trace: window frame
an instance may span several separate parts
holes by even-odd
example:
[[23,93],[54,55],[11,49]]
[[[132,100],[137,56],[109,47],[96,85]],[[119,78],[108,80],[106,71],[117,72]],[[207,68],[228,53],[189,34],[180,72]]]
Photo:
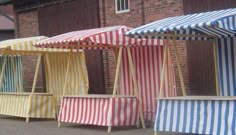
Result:
[[130,12],[130,0],[126,0],[128,1],[128,9],[124,10],[122,10],[118,11],[117,5],[118,6],[117,4],[119,3],[117,2],[122,0],[115,0],[115,13],[117,14]]

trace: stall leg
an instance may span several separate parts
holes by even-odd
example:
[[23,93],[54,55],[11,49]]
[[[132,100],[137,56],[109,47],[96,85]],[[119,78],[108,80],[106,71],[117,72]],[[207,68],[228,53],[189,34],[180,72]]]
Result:
[[111,128],[113,127],[109,126],[108,125],[108,129],[107,132],[110,133],[111,133]]
[[31,118],[27,117],[26,119],[26,123],[29,123],[29,119]]
[[157,131],[154,131],[154,135],[157,135]]
[[59,120],[58,122],[58,126],[60,129],[61,125],[61,122]]

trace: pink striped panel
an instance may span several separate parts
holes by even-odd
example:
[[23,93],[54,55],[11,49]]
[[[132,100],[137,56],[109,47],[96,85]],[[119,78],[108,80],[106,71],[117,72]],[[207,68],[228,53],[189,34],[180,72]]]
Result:
[[[47,48],[76,48],[77,45],[84,45],[89,47],[90,48],[84,47],[81,48],[83,49],[104,49],[110,46],[148,46],[150,45],[154,46],[159,45],[163,45],[164,41],[163,40],[155,39],[142,39],[132,38],[125,36],[125,33],[132,29],[126,26],[115,26],[111,27],[108,27],[92,29],[76,31],[71,32],[52,37],[41,41],[34,44],[35,46]],[[105,46],[101,48],[99,47],[95,47],[98,45],[102,45]]]
[[[163,62],[163,55],[164,47],[162,46],[145,46],[141,47],[131,48],[132,57],[136,72],[135,73],[138,82],[139,92],[140,97],[142,102],[142,106],[145,120],[150,121],[154,121],[156,112],[156,109],[157,103],[155,99],[159,93],[160,83],[161,74]],[[120,82],[120,87],[119,94],[124,95],[134,95],[134,85],[132,81],[129,63],[128,58],[127,50],[125,49],[124,49],[122,57],[121,73]],[[170,73],[173,77],[171,81],[175,82],[174,75],[174,69],[171,74],[167,68],[166,69],[163,95],[166,97],[171,96],[175,96],[176,94],[175,84],[174,82],[173,87],[171,91],[168,87],[168,78]],[[151,41],[146,41],[149,42]]]
[[137,98],[133,97],[106,98],[92,97],[63,97],[61,104],[58,121],[63,122],[71,123],[86,124],[94,125],[107,126],[121,126],[136,125],[138,121],[138,102]]

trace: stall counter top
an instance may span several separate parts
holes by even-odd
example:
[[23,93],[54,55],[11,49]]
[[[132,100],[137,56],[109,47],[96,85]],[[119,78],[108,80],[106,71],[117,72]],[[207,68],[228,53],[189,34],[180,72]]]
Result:
[[166,97],[156,98],[157,100],[161,99],[159,100],[236,100],[236,96],[179,96],[175,97]]
[[127,96],[117,95],[113,96],[113,95],[99,94],[90,94],[86,95],[66,95],[62,97],[69,97],[78,98],[76,97],[81,98],[113,98],[111,97],[120,98],[134,98],[137,96]]

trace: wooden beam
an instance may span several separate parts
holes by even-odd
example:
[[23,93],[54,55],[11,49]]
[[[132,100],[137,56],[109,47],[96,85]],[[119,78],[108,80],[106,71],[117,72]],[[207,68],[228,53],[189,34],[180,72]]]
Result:
[[218,68],[217,53],[217,43],[216,45],[217,41],[217,38],[215,38],[211,41],[213,41],[213,51],[214,61],[215,75],[216,94],[218,96],[220,96],[219,83],[219,74],[218,70],[219,72]]
[[68,59],[66,72],[65,76],[64,85],[63,91],[63,95],[65,95],[66,88],[67,86],[68,79],[69,69],[70,71],[71,57],[72,53],[70,53]]
[[81,59],[82,59],[81,54],[80,55],[81,51],[80,53],[78,48],[76,49],[77,53],[77,56],[79,64],[79,68],[81,72],[80,75],[81,73],[82,80],[84,84],[83,86],[84,86],[83,90],[85,91],[83,91],[84,95],[88,95],[88,90],[86,86],[89,85],[87,83],[87,79],[86,79],[84,71],[86,70],[83,70]]
[[11,63],[13,74],[15,84],[16,90],[16,92],[21,92],[19,90],[19,86],[17,76],[15,65],[14,61],[14,57],[12,54],[11,59]]
[[119,48],[119,50],[117,62],[115,76],[114,84],[113,91],[113,96],[115,96],[117,92],[118,79],[120,68],[121,63],[122,49],[124,48],[120,47],[122,48]]
[[146,125],[145,125],[143,113],[142,102],[139,95],[139,91],[138,84],[135,74],[135,70],[132,59],[131,52],[129,47],[127,47],[129,61],[130,69],[134,84],[134,90],[135,94],[138,98],[139,102],[139,112],[142,125],[143,128],[146,128]]
[[166,63],[167,59],[167,45],[165,45],[164,48],[164,57],[163,62],[161,75],[160,86],[160,91],[159,96],[156,97],[162,97],[163,96],[162,92],[163,94],[163,88],[165,76]]
[[32,89],[31,93],[32,91],[32,95],[35,91],[35,89],[38,76],[39,69],[41,60],[41,55],[39,55],[37,61],[35,72],[33,83]]
[[181,88],[183,96],[186,96],[186,90],[183,77],[181,66],[179,60],[179,55],[176,45],[177,47],[176,43],[177,44],[175,35],[173,35],[174,37],[173,41],[173,45],[174,47],[176,60],[177,64],[177,68],[180,80],[181,86]]
[[4,59],[3,57],[4,60],[3,61],[1,74],[0,79],[0,87],[2,87],[2,84],[4,76],[6,66],[7,56],[4,56],[3,54]]

